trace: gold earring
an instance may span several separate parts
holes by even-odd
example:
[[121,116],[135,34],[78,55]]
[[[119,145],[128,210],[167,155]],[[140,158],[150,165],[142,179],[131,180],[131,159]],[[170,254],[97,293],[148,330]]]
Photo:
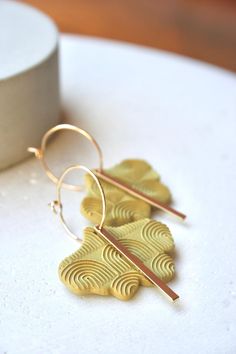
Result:
[[[89,133],[82,129],[73,125],[67,124],[61,124],[52,128],[43,136],[40,149],[29,147],[28,151],[34,153],[36,157],[40,160],[48,176],[54,183],[58,183],[58,178],[53,174],[44,158],[47,141],[51,135],[60,130],[70,130],[82,135],[90,141],[96,149],[99,159],[99,167],[94,170],[94,174],[101,180],[107,197],[111,197],[110,205],[113,204],[115,210],[112,211],[112,220],[115,225],[121,225],[126,222],[137,220],[143,217],[150,216],[151,208],[156,208],[175,216],[182,220],[186,218],[184,214],[167,205],[170,199],[170,194],[167,188],[161,183],[158,175],[145,161],[137,160],[126,160],[113,168],[105,171],[103,167],[103,155],[100,146],[96,141]],[[89,196],[82,201],[81,211],[85,217],[92,221],[96,221],[90,207],[97,208],[97,214],[99,214],[100,208],[99,194],[94,189],[94,181],[88,174],[87,182],[87,186],[89,190]],[[63,187],[73,190],[80,190],[80,187],[71,184],[63,183]],[[120,193],[119,196],[121,201],[117,205],[117,189]],[[141,175],[142,182],[138,184],[138,181]],[[92,194],[96,194],[91,200]],[[129,177],[127,171],[131,172]]]
[[[73,254],[62,261],[59,267],[59,275],[63,283],[73,292],[77,294],[82,295],[93,293],[101,295],[113,295],[118,298],[124,300],[130,299],[138,289],[139,285],[149,286],[154,285],[161,289],[173,302],[180,297],[164,283],[174,278],[174,264],[172,259],[167,253],[173,249],[174,245],[174,241],[168,228],[163,224],[154,220],[146,219],[139,220],[128,224],[117,227],[110,227],[104,225],[106,214],[106,200],[103,188],[97,176],[90,170],[86,167],[81,165],[73,165],[65,170],[58,180],[56,189],[57,199],[50,204],[54,212],[58,214],[63,225],[68,234],[75,240],[82,242],[80,249]],[[63,214],[63,207],[61,197],[61,190],[65,176],[73,170],[82,170],[91,176],[94,180],[101,194],[102,208],[102,217],[99,225],[88,227],[84,230],[84,237],[83,241],[70,229],[65,220]]]

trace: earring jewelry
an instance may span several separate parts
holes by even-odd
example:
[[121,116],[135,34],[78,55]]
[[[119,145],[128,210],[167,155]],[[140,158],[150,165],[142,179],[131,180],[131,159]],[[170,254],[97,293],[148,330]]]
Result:
[[[59,275],[63,283],[73,292],[80,295],[93,293],[103,295],[113,295],[118,298],[124,300],[130,299],[138,289],[139,285],[149,286],[154,285],[161,289],[173,302],[180,297],[166,285],[166,282],[172,279],[174,275],[174,264],[172,258],[167,254],[174,249],[174,242],[168,227],[161,223],[147,218],[117,227],[105,226],[106,208],[106,198],[101,184],[97,176],[91,170],[84,166],[80,165],[74,165],[66,169],[58,180],[56,189],[57,199],[50,203],[52,209],[59,217],[66,231],[71,237],[77,241],[82,242],[80,249],[70,256],[65,259],[59,266]],[[62,202],[61,197],[61,187],[65,186],[64,179],[67,174],[74,170],[82,170],[88,174],[94,180],[101,195],[102,207],[102,217],[99,225],[85,228],[83,242],[69,227],[64,219]]]
[[[108,170],[104,170],[103,165],[103,155],[100,146],[90,134],[81,128],[68,124],[61,124],[52,128],[43,136],[40,149],[29,147],[28,151],[34,153],[36,157],[40,160],[48,176],[54,183],[58,183],[58,179],[50,169],[45,159],[45,153],[47,142],[50,136],[56,132],[62,130],[68,130],[73,131],[82,135],[90,141],[96,149],[99,159],[99,164],[98,168],[94,170],[94,174],[102,181],[106,196],[109,202],[109,212],[107,216],[107,221],[109,225],[121,225],[127,222],[150,216],[151,208],[156,208],[175,216],[183,221],[187,216],[167,205],[171,198],[168,188],[161,183],[159,175],[153,170],[149,164],[142,160],[125,160],[120,164]],[[81,211],[85,217],[92,221],[96,221],[96,217],[101,214],[100,197],[96,188],[96,184],[90,175],[86,175],[86,182],[88,190],[88,195],[82,203]],[[81,190],[80,186],[63,183],[63,187],[73,190]]]

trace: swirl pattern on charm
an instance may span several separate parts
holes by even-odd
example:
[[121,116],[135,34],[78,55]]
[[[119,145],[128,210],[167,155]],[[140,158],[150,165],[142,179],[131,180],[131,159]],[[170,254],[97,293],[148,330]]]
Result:
[[159,254],[152,260],[151,265],[151,267],[155,272],[158,276],[166,282],[170,281],[172,279],[174,272],[174,264],[172,258],[168,255],[164,253],[160,254]]
[[146,161],[137,159],[128,159],[123,161],[119,164],[107,170],[106,172],[112,176],[115,176],[125,182],[128,182],[133,183],[134,181],[141,180],[148,180],[153,179],[159,181],[160,177],[152,168]]
[[118,276],[112,281],[111,286],[111,293],[118,298],[123,300],[127,300],[136,293],[138,287],[140,282],[139,276],[137,272],[131,271],[126,273],[125,273],[120,276]]
[[130,265],[124,257],[123,257],[116,251],[114,247],[109,244],[107,244],[104,248],[102,252],[102,258],[104,262],[112,266],[112,267],[117,274],[119,274],[131,269],[131,266]]
[[[93,228],[89,227],[85,229],[83,242],[81,248],[62,262],[59,267],[59,275],[63,283],[73,292],[79,295],[89,294],[112,295],[122,300],[128,300],[136,293],[140,285],[147,286],[152,286],[152,283],[132,264],[112,246],[96,233]],[[166,282],[171,280],[174,276],[174,263],[171,257],[166,253],[173,250],[174,244],[172,237],[168,228],[164,225],[158,222],[147,219],[143,219],[118,227],[106,227],[106,229],[134,254],[161,279]]]
[[153,250],[144,243],[136,240],[128,239],[124,239],[120,240],[121,243],[122,244],[133,254],[137,256],[140,260],[144,261],[148,259],[153,252]]
[[150,211],[150,207],[147,204],[140,200],[126,200],[116,204],[113,208],[111,213],[113,221],[114,220],[124,220],[124,224],[127,220],[134,221],[147,217]]
[[[148,163],[142,160],[126,160],[111,168],[104,171],[109,175],[112,176],[155,199],[155,198],[164,204],[168,204],[171,200],[171,195],[169,189],[160,182],[160,177],[151,167]],[[101,180],[101,183],[104,190],[108,207],[106,215],[105,224],[109,226],[117,226],[144,218],[150,217],[151,209],[150,205],[142,200],[135,198],[129,194],[110,184]],[[81,204],[81,213],[89,220],[94,223],[97,223],[101,214],[100,193],[96,184],[90,175],[86,175],[85,180],[87,195],[83,200]]]
[[91,260],[79,260],[70,264],[62,270],[61,275],[60,273],[61,278],[65,283],[69,284],[70,289],[75,292],[80,291],[81,294],[86,294],[94,291],[92,289],[96,289],[95,294],[100,289],[102,294],[103,292],[101,285],[107,282],[114,277],[115,274],[104,264],[100,262]]
[[162,203],[165,204],[170,201],[170,193],[168,188],[160,182],[159,182],[157,186],[157,182],[154,180],[145,180],[138,183],[139,184],[134,183],[131,185],[141,192],[151,197],[152,197]]
[[170,237],[170,231],[168,227],[160,222],[156,222],[156,221],[151,220],[146,224],[145,224],[141,232],[142,236],[142,239],[151,243],[153,247],[157,249],[160,253],[162,249],[166,252],[167,252],[171,251],[173,247],[174,241],[172,237]]

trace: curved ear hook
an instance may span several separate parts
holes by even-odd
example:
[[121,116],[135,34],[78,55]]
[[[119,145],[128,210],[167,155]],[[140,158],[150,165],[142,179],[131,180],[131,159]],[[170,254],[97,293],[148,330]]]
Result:
[[95,174],[88,168],[82,165],[73,165],[64,170],[64,171],[58,180],[57,185],[56,193],[57,195],[57,200],[54,201],[50,203],[49,204],[53,211],[55,213],[59,215],[61,222],[63,226],[71,238],[72,237],[74,240],[81,241],[83,240],[77,236],[69,227],[66,222],[63,215],[63,206],[61,200],[61,189],[63,185],[63,181],[66,175],[70,172],[74,170],[82,170],[90,174],[96,183],[101,194],[102,206],[102,218],[100,223],[98,227],[99,230],[101,230],[104,224],[105,219],[106,215],[106,201],[104,191],[101,185],[101,184]]
[[[55,184],[58,183],[58,177],[56,177],[50,169],[45,159],[45,154],[48,138],[56,132],[62,130],[69,130],[73,131],[82,135],[86,138],[92,143],[96,150],[98,154],[99,158],[99,171],[102,172],[103,168],[103,157],[102,152],[100,147],[94,138],[86,131],[73,125],[69,124],[59,124],[46,132],[42,139],[40,148],[29,147],[27,150],[32,153],[34,153],[36,158],[40,160],[45,171],[47,175]],[[73,190],[81,190],[81,187],[79,186],[74,185],[66,183],[63,183],[62,186],[68,189]]]
[[[52,128],[43,136],[40,149],[29,147],[27,151],[34,153],[37,159],[41,161],[42,165],[45,170],[47,175],[54,183],[58,183],[58,179],[52,172],[49,168],[44,158],[46,147],[47,142],[50,136],[54,133],[60,130],[70,130],[78,133],[82,135],[88,139],[92,143],[96,150],[98,154],[99,158],[99,168],[95,170],[95,175],[105,181],[137,198],[141,199],[150,205],[154,207],[162,210],[176,216],[182,220],[186,219],[186,215],[174,209],[167,205],[163,204],[157,200],[148,196],[140,191],[125,183],[117,178],[112,177],[103,171],[103,157],[102,152],[100,147],[94,138],[86,131],[73,125],[67,124],[61,124]],[[62,183],[62,187],[72,190],[80,191],[83,188],[80,186],[66,183]]]

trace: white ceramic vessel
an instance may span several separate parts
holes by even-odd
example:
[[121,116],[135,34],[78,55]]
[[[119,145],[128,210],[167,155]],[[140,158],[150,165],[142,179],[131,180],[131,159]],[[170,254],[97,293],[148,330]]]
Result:
[[0,169],[5,168],[21,160],[27,156],[26,148],[31,145],[38,145],[42,134],[51,126],[57,123],[60,114],[59,101],[58,56],[58,34],[57,29],[53,22],[45,15],[31,7],[23,4],[11,1],[1,1],[0,4]]

